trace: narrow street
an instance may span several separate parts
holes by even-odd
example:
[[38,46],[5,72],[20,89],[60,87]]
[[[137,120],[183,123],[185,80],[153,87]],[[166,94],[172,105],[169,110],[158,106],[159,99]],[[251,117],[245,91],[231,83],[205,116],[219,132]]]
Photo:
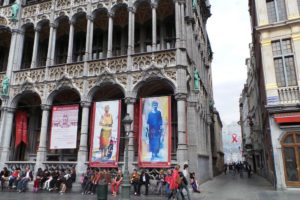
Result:
[[255,175],[249,179],[244,175],[244,178],[240,178],[239,175],[233,176],[228,174],[226,175],[221,175],[201,185],[200,188],[202,192],[200,196],[200,200],[299,200],[300,196],[300,191],[275,191],[270,183],[265,180],[259,176]]

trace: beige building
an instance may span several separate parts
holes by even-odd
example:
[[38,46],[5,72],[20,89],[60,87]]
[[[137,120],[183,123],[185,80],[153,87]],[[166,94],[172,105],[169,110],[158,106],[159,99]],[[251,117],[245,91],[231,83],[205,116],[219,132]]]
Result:
[[[255,60],[257,67],[258,80],[257,81],[261,97],[262,113],[262,123],[263,143],[266,149],[266,160],[269,164],[268,172],[270,177],[274,176],[274,185],[279,189],[283,189],[296,187],[300,187],[300,115],[299,110],[300,97],[299,93],[300,75],[300,0],[249,0],[249,9],[251,17],[253,37],[253,48]],[[271,166],[271,160],[272,156],[274,161],[274,171]],[[268,149],[269,144],[273,147]],[[267,138],[270,137],[270,142]]]

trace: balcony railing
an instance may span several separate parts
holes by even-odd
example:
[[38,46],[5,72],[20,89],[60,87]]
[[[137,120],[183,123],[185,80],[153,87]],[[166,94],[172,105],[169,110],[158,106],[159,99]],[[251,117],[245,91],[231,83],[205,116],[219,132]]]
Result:
[[36,164],[35,161],[8,161],[4,164],[6,164],[8,169],[11,171],[12,171],[17,168],[19,168],[23,171],[24,171],[26,167],[30,167],[31,170],[34,171],[35,165]]
[[300,99],[299,91],[299,87],[297,86],[291,86],[293,87],[288,87],[280,88],[278,89],[279,103],[282,104],[288,104],[299,103]]
[[[78,63],[63,64],[61,65],[51,66],[47,68],[43,67],[42,68],[24,69],[18,71],[14,71],[13,81],[12,85],[21,85],[27,81],[34,83],[41,83],[45,81],[56,81],[61,79],[65,75],[71,78],[81,78],[84,76],[85,66],[85,62],[76,62]],[[132,56],[133,60],[133,71],[138,71],[150,66],[153,61],[156,65],[162,67],[174,67],[176,64],[176,57],[175,50],[171,49],[173,50],[159,51],[151,53],[136,54]],[[86,67],[87,72],[86,76],[91,77],[97,76],[101,74],[108,68],[111,73],[123,73],[127,71],[127,56],[123,56],[121,57],[117,57],[106,59],[88,61]],[[0,79],[1,81],[2,74],[0,74]],[[154,58],[154,60],[151,59]]]

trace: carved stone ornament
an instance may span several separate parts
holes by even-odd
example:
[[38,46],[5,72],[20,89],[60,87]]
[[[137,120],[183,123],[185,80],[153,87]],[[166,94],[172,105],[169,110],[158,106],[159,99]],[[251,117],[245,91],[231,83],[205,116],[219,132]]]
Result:
[[158,67],[153,63],[150,66],[142,72],[142,81],[148,80],[153,78],[158,79],[162,79],[166,78],[163,72],[163,69]]
[[26,77],[26,79],[22,85],[21,86],[20,92],[23,93],[21,92],[28,91],[35,91],[34,84],[31,78],[30,77]]
[[97,79],[96,84],[98,86],[99,86],[103,83],[107,83],[116,84],[116,82],[117,82],[115,77],[113,73],[106,67],[103,73],[101,73]]
[[7,24],[8,24],[6,19],[4,17],[0,17],[0,25],[7,26]]
[[77,89],[74,85],[71,78],[66,74],[64,74],[60,80],[59,79],[55,87],[55,90],[59,90],[61,88],[75,88]]

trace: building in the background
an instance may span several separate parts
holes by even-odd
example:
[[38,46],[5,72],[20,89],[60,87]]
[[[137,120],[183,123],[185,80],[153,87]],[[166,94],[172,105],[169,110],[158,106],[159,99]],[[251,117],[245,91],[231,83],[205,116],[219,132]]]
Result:
[[232,123],[226,125],[226,123],[223,127],[222,132],[223,145],[224,157],[224,162],[228,164],[228,163],[237,162],[243,161],[242,150],[242,144],[241,129],[240,125],[236,122],[232,122]]
[[212,154],[213,168],[213,172],[214,176],[218,175],[223,172],[224,166],[224,154],[223,150],[222,131],[223,125],[221,120],[219,112],[214,108],[213,114],[214,112],[213,122],[211,126],[211,144]]
[[262,139],[266,163],[266,176],[273,181],[274,185],[279,189],[291,188],[300,186],[300,110],[299,106],[300,100],[299,88],[300,80],[300,7],[300,0],[249,0],[249,8],[251,19],[253,42],[253,63],[257,77],[257,86],[260,96]]
[[240,99],[240,123],[242,132],[243,144],[243,155],[246,161],[251,164],[253,171],[260,175],[265,177],[272,181],[272,175],[270,174],[268,169],[273,167],[272,162],[272,155],[269,154],[269,149],[271,148],[270,139],[266,134],[263,134],[266,129],[263,125],[264,124],[262,120],[263,116],[262,114],[264,109],[261,102],[261,97],[259,85],[259,72],[255,63],[254,54],[252,45],[250,45],[250,58],[246,59],[247,75],[247,79],[242,92]]
[[[168,167],[172,165],[188,163],[191,171],[195,171],[198,178],[202,181],[212,178],[213,174],[211,143],[211,127],[214,117],[212,106],[213,99],[211,69],[212,53],[206,27],[207,21],[211,14],[209,0],[103,0],[99,1],[83,0],[21,0],[13,1],[3,0],[0,6],[0,79],[4,86],[1,97],[0,149],[2,165],[15,166],[30,165],[34,167],[76,166],[78,174],[83,172],[89,162],[94,166],[113,167],[124,166],[124,157],[125,135],[121,121],[127,112],[134,118],[129,143],[129,162],[130,168],[149,166],[156,167]],[[150,117],[151,108],[156,115]],[[161,121],[153,122],[161,116]],[[138,152],[141,147],[144,153]]]

